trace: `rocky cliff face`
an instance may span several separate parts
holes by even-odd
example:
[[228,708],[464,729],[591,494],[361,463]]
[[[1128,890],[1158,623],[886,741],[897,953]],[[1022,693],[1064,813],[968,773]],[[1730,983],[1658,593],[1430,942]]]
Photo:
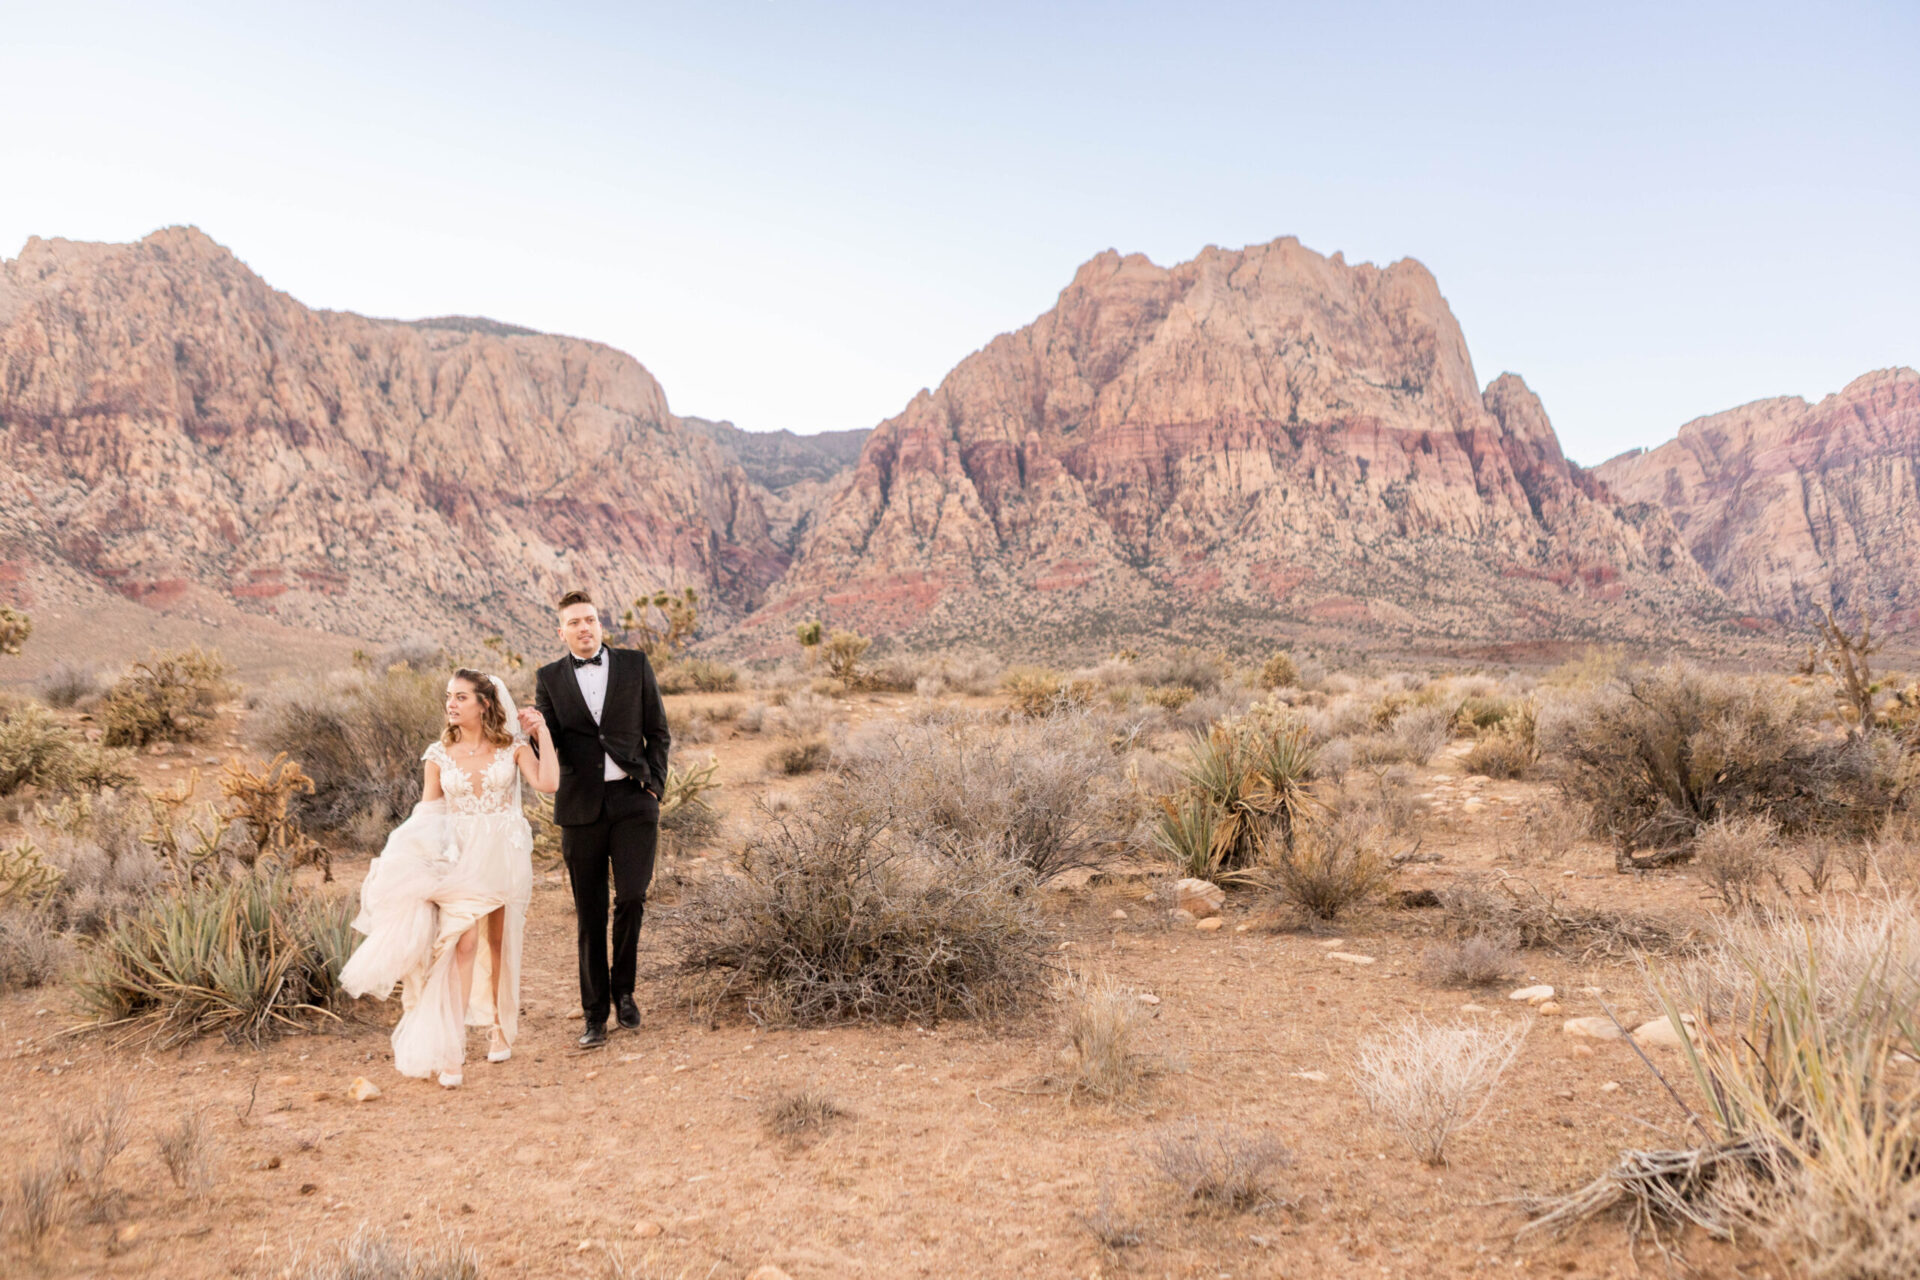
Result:
[[803,539],[797,561],[753,620],[768,632],[807,612],[881,632],[950,640],[1019,632],[1084,647],[1151,629],[1168,636],[1321,628],[1483,639],[1658,634],[1682,616],[1719,609],[1718,595],[1678,547],[1660,508],[1617,506],[1603,484],[1564,459],[1538,400],[1511,374],[1480,391],[1461,332],[1429,272],[1410,259],[1383,269],[1322,257],[1286,239],[1233,253],[1214,249],[1171,269],[1108,252],[1082,266],[1053,309],[1019,332],[999,337],[873,432],[845,489],[829,501]]
[[372,638],[422,633],[450,638],[488,629],[526,637],[550,635],[549,599],[562,587],[584,582],[614,601],[660,585],[699,585],[722,620],[753,606],[786,566],[751,482],[734,461],[672,417],[660,386],[635,359],[605,346],[460,316],[407,324],[311,310],[271,288],[198,230],[171,228],[130,246],[34,240],[0,274],[0,576],[34,571],[111,584],[122,595],[158,606],[210,594],[286,622]]
[[1814,405],[1796,397],[1763,400],[1686,424],[1672,442],[1610,460],[1596,471],[1622,497],[1663,506],[1691,554],[1740,608],[1785,622],[1803,621],[1826,605],[1849,615],[1864,609],[1895,628],[1920,627],[1920,372],[1901,367],[1868,374]]

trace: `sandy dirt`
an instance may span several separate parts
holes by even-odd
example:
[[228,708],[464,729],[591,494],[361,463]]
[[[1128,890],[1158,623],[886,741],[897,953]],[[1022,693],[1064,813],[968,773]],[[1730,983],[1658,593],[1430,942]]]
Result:
[[[1570,1188],[1602,1171],[1621,1147],[1677,1141],[1679,1113],[1629,1047],[1614,1042],[1579,1055],[1560,1019],[1601,1012],[1596,986],[1617,1009],[1648,1010],[1638,972],[1626,962],[1581,967],[1547,953],[1525,952],[1526,980],[1558,987],[1565,1012],[1544,1018],[1499,990],[1439,989],[1418,975],[1434,912],[1381,907],[1330,933],[1274,929],[1260,903],[1233,898],[1217,933],[1170,919],[1147,869],[1045,894],[1063,965],[1097,970],[1157,999],[1147,1047],[1159,1068],[1142,1094],[1122,1106],[1068,1101],[1043,1084],[1064,1046],[1055,1002],[1003,1024],[763,1030],[737,1018],[709,1027],[679,1000],[666,972],[674,959],[673,883],[701,873],[688,854],[665,879],[643,937],[642,1028],[580,1053],[570,897],[557,871],[539,875],[528,927],[521,1038],[511,1062],[489,1066],[477,1035],[464,1087],[452,1092],[392,1072],[386,1036],[398,1007],[365,1003],[342,1020],[256,1048],[206,1040],[169,1053],[110,1033],[73,1031],[82,1014],[62,987],[0,997],[0,1078],[9,1120],[0,1177],[51,1153],[56,1118],[119,1085],[134,1091],[134,1139],[110,1176],[127,1198],[118,1221],[70,1225],[42,1260],[0,1245],[7,1276],[280,1276],[297,1255],[368,1225],[405,1240],[452,1232],[481,1251],[486,1276],[606,1276],[614,1249],[630,1275],[741,1278],[770,1263],[793,1277],[1448,1276],[1479,1272],[1592,1278],[1633,1274],[1618,1224],[1590,1226],[1567,1240],[1514,1244],[1518,1197]],[[1456,1140],[1448,1167],[1428,1168],[1372,1121],[1352,1082],[1356,1041],[1408,1013],[1531,1024],[1518,1060],[1479,1124]],[[1520,813],[1546,790],[1529,782],[1466,786],[1451,755],[1422,773],[1434,799],[1421,850],[1441,858],[1405,872],[1409,889],[1496,865],[1581,901],[1699,913],[1709,908],[1684,874],[1622,879],[1597,845],[1542,855],[1519,839]],[[1194,1211],[1176,1201],[1142,1155],[1154,1134],[1217,1122],[1278,1138],[1293,1153],[1270,1205],[1248,1212]],[[220,1147],[218,1187],[198,1200],[172,1189],[155,1153],[160,1126],[204,1108]],[[738,822],[755,793],[805,784],[764,774],[771,741],[720,727],[713,745],[726,786],[719,796]],[[802,1088],[825,1093],[847,1114],[804,1142],[775,1136],[764,1122],[770,1105]],[[1694,1239],[1687,1254],[1703,1275],[1783,1276],[1778,1266]],[[169,786],[187,764],[222,754],[238,727],[227,722],[212,744],[138,762],[147,784]],[[1139,1243],[1109,1250],[1084,1225],[1103,1209]],[[887,714],[907,698],[855,699],[851,719]],[[355,887],[367,864],[365,853],[338,859],[341,884]],[[365,1104],[346,1096],[359,1075],[383,1090]],[[1432,781],[1483,797],[1469,812]],[[1331,951],[1373,956],[1368,966],[1332,959]],[[681,710],[722,699],[673,698]]]

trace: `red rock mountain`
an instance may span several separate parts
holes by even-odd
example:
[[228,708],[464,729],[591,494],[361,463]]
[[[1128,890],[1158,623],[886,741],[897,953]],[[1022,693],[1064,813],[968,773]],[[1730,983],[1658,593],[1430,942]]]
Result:
[[1483,640],[1670,635],[1678,620],[1719,613],[1724,605],[1655,505],[1621,506],[1595,477],[1565,460],[1538,399],[1512,374],[1480,390],[1460,329],[1429,272],[1411,259],[1381,269],[1317,255],[1290,238],[1236,252],[1213,249],[1173,269],[1109,251],[1084,265],[1047,314],[976,352],[867,439],[852,478],[811,521],[793,566],[751,622],[768,635],[805,615],[942,642],[1017,634],[1084,649],[1148,633],[1218,640],[1225,633],[1352,631]]
[[0,577],[107,583],[123,595],[157,605],[217,597],[294,624],[373,638],[497,630],[520,636],[550,635],[547,601],[565,584],[590,583],[612,598],[663,585],[703,586],[721,619],[752,606],[788,560],[772,539],[754,485],[708,438],[680,427],[658,384],[635,359],[604,345],[460,317],[410,324],[309,309],[265,283],[197,229],[172,228],[125,246],[35,239],[0,269]]
[[1596,471],[1621,496],[1666,507],[1692,555],[1739,608],[1785,621],[1803,620],[1826,605],[1848,615],[1865,609],[1896,629],[1920,627],[1920,372],[1900,367],[1867,374],[1814,405],[1796,397],[1763,400],[1687,423],[1671,442],[1611,459]]

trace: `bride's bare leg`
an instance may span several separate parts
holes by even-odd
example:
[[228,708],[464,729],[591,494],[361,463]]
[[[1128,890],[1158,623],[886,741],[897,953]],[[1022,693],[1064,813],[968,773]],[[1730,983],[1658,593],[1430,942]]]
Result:
[[489,1044],[490,1053],[509,1048],[500,1021],[500,986],[503,964],[503,945],[505,908],[499,908],[490,913],[484,920],[491,960],[490,973],[495,1021],[490,1033]]
[[[455,983],[459,1010],[459,1025],[464,1035],[465,1018],[479,938],[479,926],[475,925],[464,932],[455,944],[454,961],[456,969]],[[463,1071],[457,1070],[440,1072],[439,1081],[443,1087],[451,1087],[461,1082]]]

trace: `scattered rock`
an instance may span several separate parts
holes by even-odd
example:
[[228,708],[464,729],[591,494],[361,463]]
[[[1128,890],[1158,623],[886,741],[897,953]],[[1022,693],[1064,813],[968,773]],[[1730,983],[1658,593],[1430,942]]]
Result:
[[1143,993],[1138,995],[1137,998],[1141,1003],[1151,1006],[1158,1006],[1161,1002],[1161,998],[1156,995]]
[[1173,888],[1176,907],[1189,911],[1196,919],[1216,915],[1224,904],[1225,894],[1223,889],[1209,881],[1188,877],[1177,881]]
[[1622,1035],[1621,1029],[1611,1018],[1603,1016],[1586,1016],[1567,1019],[1563,1024],[1562,1031],[1571,1037],[1600,1041],[1608,1041],[1620,1039]]
[[1619,1091],[1621,1087],[1618,1082],[1608,1081],[1603,1084],[1600,1088],[1601,1093],[1613,1093]]
[[363,1103],[379,1098],[382,1092],[379,1087],[364,1077],[356,1077],[347,1090],[348,1095],[355,1103]]
[[1536,1012],[1542,1016],[1549,1016],[1556,1015],[1562,1012],[1562,1007],[1556,1000],[1544,1000],[1536,1006]]
[[289,1075],[282,1075],[275,1078],[274,1082],[276,1086],[285,1087],[297,1085],[299,1081],[297,1076]]
[[1469,1002],[1460,1006],[1460,1012],[1465,1013],[1472,1013],[1476,1014],[1490,1012],[1487,1008],[1476,1003]]
[[1644,1023],[1634,1029],[1631,1034],[1634,1041],[1642,1047],[1654,1047],[1677,1050],[1683,1046],[1684,1041],[1679,1029],[1675,1027],[1670,1018],[1662,1016]]
[[1196,918],[1192,912],[1182,908],[1174,908],[1170,914],[1172,919],[1179,922],[1193,921]]
[[657,1221],[649,1220],[640,1220],[634,1228],[634,1234],[637,1238],[646,1239],[657,1237],[663,1233],[663,1227]]
[[1338,948],[1344,945],[1344,939],[1340,938],[1323,940],[1318,943],[1321,947],[1330,949],[1334,948]]
[[318,1188],[316,1184],[309,1182],[301,1185],[298,1191],[298,1195],[307,1196],[316,1193]]
[[1555,994],[1555,989],[1550,985],[1543,984],[1518,989],[1510,993],[1509,999],[1536,1004],[1552,999]]
[[1195,926],[1198,931],[1217,931],[1222,928],[1225,922],[1220,916],[1213,916],[1197,921]]
[[1596,1056],[1595,1051],[1591,1045],[1582,1043],[1575,1045],[1571,1051],[1573,1057],[1581,1059],[1590,1059]]
[[1315,1070],[1307,1070],[1288,1073],[1292,1077],[1319,1083],[1323,1083],[1328,1081],[1330,1077],[1326,1072]]
[[1115,909],[1111,914],[1110,919],[1118,921],[1123,921],[1129,918],[1125,909]]
[[1371,965],[1376,963],[1376,957],[1356,953],[1333,951],[1326,954],[1329,959],[1359,965]]
[[1485,775],[1469,775],[1465,780],[1466,785],[1478,787],[1489,784],[1491,781],[1490,777]]

